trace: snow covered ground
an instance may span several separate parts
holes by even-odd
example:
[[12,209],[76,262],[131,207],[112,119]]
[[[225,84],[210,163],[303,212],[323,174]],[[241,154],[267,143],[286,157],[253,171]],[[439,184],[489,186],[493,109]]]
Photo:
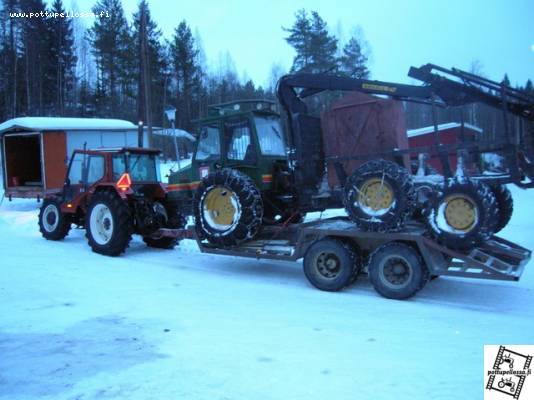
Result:
[[[37,226],[37,207],[35,201],[4,202],[0,209],[0,399],[307,399],[483,399],[483,344],[522,344],[534,342],[534,273],[528,265],[520,283],[508,283],[441,278],[431,282],[413,299],[406,301],[386,300],[375,293],[365,276],[343,293],[326,293],[313,289],[304,278],[300,263],[270,262],[200,254],[194,242],[186,240],[174,251],[148,249],[137,237],[124,257],[108,258],[90,252],[82,230],[73,230],[64,242],[50,242],[41,238]],[[534,249],[533,191],[525,192],[514,189],[517,210],[502,236]]]

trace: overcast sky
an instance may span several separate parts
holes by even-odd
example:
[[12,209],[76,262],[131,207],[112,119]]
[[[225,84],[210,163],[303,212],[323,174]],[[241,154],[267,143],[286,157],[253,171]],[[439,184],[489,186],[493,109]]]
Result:
[[[371,70],[373,79],[408,82],[406,75],[410,66],[430,62],[447,67],[469,69],[472,62],[478,60],[486,77],[500,80],[507,71],[513,84],[524,84],[528,78],[534,79],[534,0],[450,0],[446,1],[418,0],[376,0],[372,1],[356,0],[263,0],[213,0],[179,1],[149,0],[152,15],[169,39],[174,29],[183,18],[194,29],[199,30],[208,60],[215,64],[223,52],[230,53],[241,76],[245,73],[257,83],[266,85],[273,61],[289,69],[293,56],[292,50],[285,41],[282,27],[290,27],[299,8],[317,11],[327,22],[333,34],[342,31],[348,36],[356,25],[361,27],[372,51]],[[80,11],[90,11],[95,0],[75,0]],[[137,0],[122,0],[128,16],[137,8]],[[83,19],[89,25],[91,20]]]

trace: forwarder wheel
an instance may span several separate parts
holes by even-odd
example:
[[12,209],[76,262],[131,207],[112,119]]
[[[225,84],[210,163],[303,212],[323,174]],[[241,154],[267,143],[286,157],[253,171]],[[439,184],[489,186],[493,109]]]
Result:
[[429,206],[425,211],[427,228],[436,240],[447,247],[459,250],[469,250],[490,238],[495,230],[498,214],[498,210],[495,196],[489,187],[483,183],[464,179],[451,179],[446,183],[441,192],[437,193],[430,199]]
[[303,264],[305,276],[312,285],[321,290],[328,291],[338,291],[351,284],[357,275],[361,265],[360,259],[352,246],[340,240],[332,239],[322,239],[312,244],[305,253]]
[[263,212],[263,207],[261,195],[254,183],[247,175],[232,169],[222,169],[211,173],[201,181],[196,193],[194,203],[194,209],[196,228],[200,237],[205,238],[211,243],[222,246],[233,246],[253,238],[258,232],[262,224]]
[[512,195],[510,191],[506,185],[489,185],[495,197],[497,205],[498,212],[497,225],[496,223],[495,233],[501,231],[509,222],[513,213],[513,200]]
[[111,256],[117,256],[124,252],[128,246],[133,232],[133,227],[131,211],[126,201],[124,201],[115,193],[111,191],[97,191],[92,197],[88,208],[86,221],[86,235],[89,244],[93,251],[100,254]]
[[368,269],[369,277],[372,284],[376,291],[381,295],[387,298],[400,300],[409,298],[422,289],[428,280],[428,271],[421,260],[417,251],[410,247],[402,243],[390,242],[378,248],[371,254]]
[[[168,206],[166,207],[167,217],[167,221],[164,228],[176,229],[180,229],[185,227],[187,222],[186,218],[174,207]],[[178,238],[168,237],[163,237],[156,239],[149,237],[143,237],[143,241],[150,247],[164,249],[173,249],[179,242]]]
[[54,198],[49,198],[44,200],[39,213],[39,229],[43,237],[48,240],[63,240],[68,234],[71,227],[71,221],[70,216],[66,215],[61,212],[60,205],[61,204],[59,200]]
[[344,190],[344,202],[346,210],[351,220],[358,224],[363,230],[384,232],[398,230],[404,225],[406,217],[412,213],[415,197],[411,175],[406,169],[392,162],[384,160],[373,160],[362,165],[348,178]]

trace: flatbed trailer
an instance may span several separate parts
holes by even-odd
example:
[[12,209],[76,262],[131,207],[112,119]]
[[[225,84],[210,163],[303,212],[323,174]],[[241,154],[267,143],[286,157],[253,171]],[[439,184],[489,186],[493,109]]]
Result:
[[430,278],[444,276],[511,281],[518,281],[531,257],[531,251],[498,236],[469,251],[459,251],[445,247],[426,235],[425,225],[412,221],[400,232],[370,232],[361,230],[346,217],[334,217],[297,224],[265,226],[255,239],[236,246],[221,248],[197,236],[194,226],[181,230],[165,230],[160,234],[197,240],[200,251],[204,253],[272,260],[295,261],[304,258],[304,271],[311,284],[322,290],[337,291],[351,284],[360,272],[367,272],[374,287],[382,295],[389,298],[404,299],[412,296],[423,287]]

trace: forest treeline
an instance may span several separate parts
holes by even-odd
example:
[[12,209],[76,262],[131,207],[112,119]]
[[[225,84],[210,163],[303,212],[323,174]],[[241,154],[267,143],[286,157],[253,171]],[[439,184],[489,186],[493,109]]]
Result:
[[[57,16],[68,11],[62,0],[55,0],[49,5],[42,0],[0,0],[0,120],[23,116],[67,116],[119,118],[154,126],[168,126],[164,112],[167,107],[177,108],[176,127],[188,130],[193,129],[193,121],[205,115],[209,104],[252,98],[274,99],[277,78],[288,72],[328,72],[359,78],[368,78],[371,74],[369,63],[370,46],[357,31],[348,38],[340,38],[316,11],[297,10],[292,26],[281,28],[280,37],[296,51],[289,71],[273,62],[270,75],[263,85],[250,79],[242,77],[228,52],[222,52],[217,61],[207,59],[202,45],[201,32],[193,30],[186,20],[179,21],[171,36],[165,37],[152,15],[147,0],[141,0],[133,15],[127,16],[120,0],[97,0],[92,9],[97,16],[88,27],[76,18],[29,18],[13,17],[14,13],[46,13]],[[407,108],[407,124],[412,128],[431,124],[431,115],[424,106],[410,104]],[[493,114],[482,107],[476,107],[466,114],[466,121],[488,127]],[[449,110],[440,110],[438,116],[441,123],[457,119]],[[528,81],[523,89],[533,92],[532,82]],[[319,112],[324,104],[316,104]]]

